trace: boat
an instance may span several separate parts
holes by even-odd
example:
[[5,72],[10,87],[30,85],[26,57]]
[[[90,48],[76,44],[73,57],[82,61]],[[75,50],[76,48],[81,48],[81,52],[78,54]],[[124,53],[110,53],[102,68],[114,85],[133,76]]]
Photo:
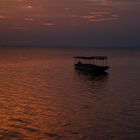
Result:
[[75,58],[74,56],[75,62],[75,69],[86,71],[97,73],[103,73],[110,68],[108,65],[108,57],[106,56],[94,56],[88,57],[80,56],[76,56]]

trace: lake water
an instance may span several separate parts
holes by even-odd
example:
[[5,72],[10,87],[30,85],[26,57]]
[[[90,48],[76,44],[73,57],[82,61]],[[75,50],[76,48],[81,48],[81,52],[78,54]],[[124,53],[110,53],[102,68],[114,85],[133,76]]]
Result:
[[[0,140],[45,140],[140,140],[140,61],[140,49],[113,49],[109,48],[103,49],[60,49],[32,48],[1,48],[0,51]],[[86,56],[99,55],[105,55],[109,57],[109,61],[110,69],[106,75],[95,76],[90,74],[74,70],[73,59],[72,57],[76,55],[82,55]]]

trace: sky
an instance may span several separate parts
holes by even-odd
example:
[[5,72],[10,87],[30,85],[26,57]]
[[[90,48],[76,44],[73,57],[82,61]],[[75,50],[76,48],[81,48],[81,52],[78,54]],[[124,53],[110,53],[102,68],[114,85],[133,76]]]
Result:
[[49,47],[53,46],[66,47],[140,47],[140,0],[0,0],[0,46],[5,45],[12,46],[17,45],[22,46],[26,45],[33,46],[44,46]]

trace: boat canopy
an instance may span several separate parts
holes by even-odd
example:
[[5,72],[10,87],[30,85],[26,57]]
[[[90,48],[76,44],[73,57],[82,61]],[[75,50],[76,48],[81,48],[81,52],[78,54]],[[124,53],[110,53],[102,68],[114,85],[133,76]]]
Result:
[[77,56],[73,58],[77,59],[81,59],[90,60],[96,59],[103,60],[107,60],[108,57],[106,56],[97,56],[85,57],[81,56]]

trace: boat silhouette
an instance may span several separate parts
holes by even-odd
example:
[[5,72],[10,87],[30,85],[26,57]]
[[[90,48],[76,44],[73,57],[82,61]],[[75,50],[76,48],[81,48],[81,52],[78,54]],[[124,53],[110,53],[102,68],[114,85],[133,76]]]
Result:
[[108,57],[106,56],[96,56],[86,57],[80,56],[76,56],[75,58],[74,56],[75,62],[75,69],[86,71],[90,72],[99,73],[103,73],[110,68],[107,63]]

